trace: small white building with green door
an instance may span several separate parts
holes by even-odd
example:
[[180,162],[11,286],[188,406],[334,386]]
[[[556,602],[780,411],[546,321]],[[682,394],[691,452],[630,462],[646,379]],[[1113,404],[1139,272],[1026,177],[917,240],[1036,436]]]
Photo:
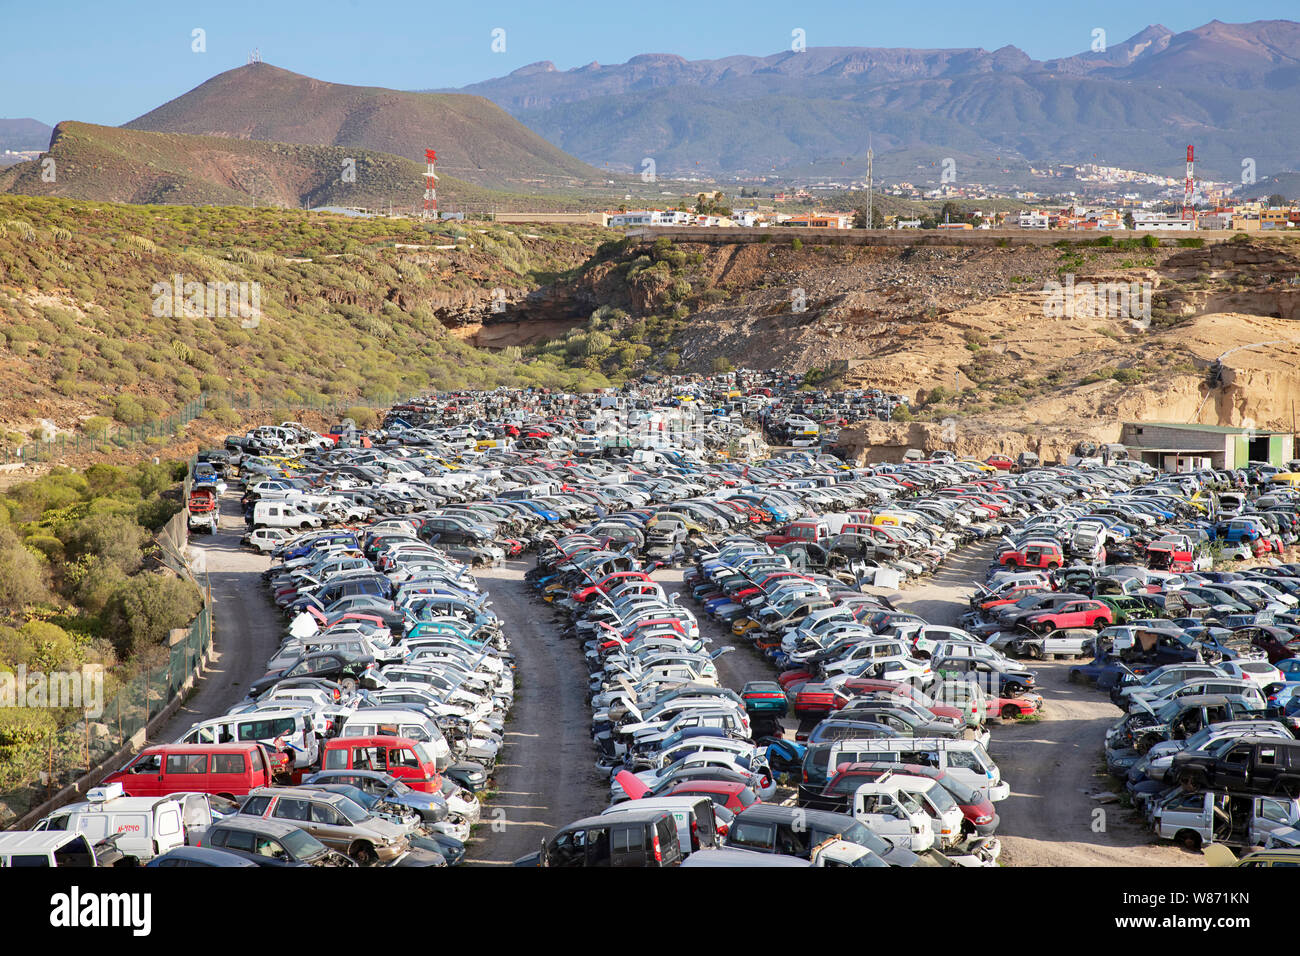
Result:
[[1290,432],[1278,432],[1240,427],[1160,422],[1124,422],[1120,440],[1132,458],[1138,459],[1166,471],[1195,471],[1203,468],[1224,469],[1244,468],[1250,462],[1261,462],[1283,467],[1294,457],[1294,435]]

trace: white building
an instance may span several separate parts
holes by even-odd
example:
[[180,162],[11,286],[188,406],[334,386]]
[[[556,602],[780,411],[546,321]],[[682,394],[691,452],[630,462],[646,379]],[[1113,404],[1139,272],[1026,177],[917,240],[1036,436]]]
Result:
[[1029,229],[1048,229],[1050,225],[1050,217],[1045,213],[1037,211],[1025,211],[1020,213],[1017,221],[1020,228]]
[[1133,213],[1134,230],[1150,230],[1191,231],[1195,225],[1195,220],[1176,218],[1164,214],[1146,213]]

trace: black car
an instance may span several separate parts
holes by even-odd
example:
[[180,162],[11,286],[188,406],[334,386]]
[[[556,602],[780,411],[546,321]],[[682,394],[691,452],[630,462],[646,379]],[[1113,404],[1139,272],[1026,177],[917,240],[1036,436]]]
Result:
[[321,679],[338,683],[345,691],[360,685],[373,689],[378,684],[364,676],[367,669],[373,662],[372,658],[365,656],[352,656],[332,651],[326,651],[302,655],[284,668],[272,671],[250,684],[249,697],[257,697],[283,680],[302,678]]
[[355,862],[346,856],[330,849],[324,844],[298,827],[278,821],[244,816],[233,816],[217,822],[208,828],[205,838],[207,846],[249,859],[258,866],[277,867],[338,866],[357,866]]
[[1292,798],[1300,796],[1300,742],[1261,737],[1228,738],[1207,750],[1176,754],[1167,774],[1167,782],[1197,788],[1213,788],[1245,793],[1282,794]]

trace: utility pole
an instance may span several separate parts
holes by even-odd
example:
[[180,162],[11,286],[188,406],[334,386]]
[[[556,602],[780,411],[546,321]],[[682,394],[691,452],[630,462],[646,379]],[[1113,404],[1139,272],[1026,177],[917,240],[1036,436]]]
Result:
[[868,194],[867,201],[866,228],[871,230],[874,226],[873,211],[873,151],[869,136],[869,145],[867,155],[867,190]]

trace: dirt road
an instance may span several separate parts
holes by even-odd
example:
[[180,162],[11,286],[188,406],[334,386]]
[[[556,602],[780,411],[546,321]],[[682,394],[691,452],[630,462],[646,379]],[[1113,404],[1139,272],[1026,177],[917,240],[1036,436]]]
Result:
[[151,743],[171,742],[184,733],[194,722],[225,714],[230,706],[243,698],[250,683],[265,674],[266,664],[277,649],[284,631],[284,621],[269,595],[260,574],[270,565],[267,557],[241,547],[240,539],[245,529],[237,498],[228,495],[221,500],[221,524],[215,536],[197,535],[191,539],[191,566],[204,561],[212,584],[214,604],[213,661],[194,692],[175,715],[149,739]]
[[505,728],[505,743],[495,776],[495,793],[483,808],[483,820],[468,845],[468,863],[506,865],[535,850],[552,829],[606,808],[608,777],[596,769],[594,745],[590,736],[591,713],[586,700],[587,671],[580,644],[560,637],[563,618],[543,603],[532,598],[523,574],[532,566],[532,560],[509,562],[506,567],[476,572],[480,587],[490,593],[495,612],[503,619],[517,663],[515,703]]

